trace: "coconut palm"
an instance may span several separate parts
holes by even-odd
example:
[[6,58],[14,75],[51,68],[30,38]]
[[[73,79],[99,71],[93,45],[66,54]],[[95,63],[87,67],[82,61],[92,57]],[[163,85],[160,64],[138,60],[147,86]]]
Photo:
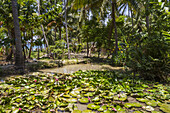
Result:
[[17,4],[17,0],[12,0],[12,8],[13,20],[14,24],[15,38],[15,45],[16,49],[15,58],[15,66],[18,68],[16,69],[20,69],[23,70],[24,68],[24,59],[22,51],[22,47],[21,36],[19,23],[18,14]]

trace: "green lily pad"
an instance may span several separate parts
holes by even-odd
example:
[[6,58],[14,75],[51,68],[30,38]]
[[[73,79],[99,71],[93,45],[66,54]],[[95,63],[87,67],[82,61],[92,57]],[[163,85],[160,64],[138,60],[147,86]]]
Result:
[[85,110],[81,112],[84,113],[96,113],[90,110]]
[[82,98],[78,100],[80,101],[78,102],[83,103],[89,103],[89,102],[88,98]]
[[77,98],[70,98],[66,100],[66,101],[70,103],[74,103],[77,102]]
[[12,113],[18,113],[19,112],[19,108],[14,108],[16,109],[12,110]]
[[149,106],[153,106],[153,107],[157,106],[157,102],[153,100],[149,100],[151,101],[148,101],[145,103]]
[[81,113],[81,110],[75,110],[71,113]]
[[151,111],[151,113],[161,113],[163,112],[157,111]]
[[143,106],[139,103],[126,103],[123,105],[127,108],[136,107],[141,107]]
[[86,97],[92,97],[94,94],[95,93],[89,92],[83,95]]
[[120,101],[124,101],[127,100],[127,96],[125,95],[121,96],[119,99]]
[[72,97],[69,95],[63,95],[63,97],[68,98]]
[[102,113],[111,113],[111,111],[110,110],[106,110]]
[[150,106],[143,106],[142,108],[148,111],[154,111],[154,108]]
[[92,103],[90,104],[88,104],[87,108],[94,110],[99,109],[101,107],[98,105],[96,105]]
[[170,113],[170,104],[162,104],[160,107],[161,110],[166,113]]
[[146,102],[150,100],[142,98],[141,98],[137,98],[135,99],[141,102]]
[[101,107],[97,110],[99,111],[103,111],[106,110],[107,106],[105,105]]
[[140,111],[135,111],[132,113],[143,113]]
[[97,96],[91,100],[94,102],[99,102],[100,100],[99,96]]

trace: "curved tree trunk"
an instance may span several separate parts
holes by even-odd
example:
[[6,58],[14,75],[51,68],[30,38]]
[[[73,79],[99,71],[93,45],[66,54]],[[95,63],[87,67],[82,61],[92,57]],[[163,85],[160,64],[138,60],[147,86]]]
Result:
[[[45,31],[43,25],[41,23],[41,27],[43,34],[46,44],[47,50],[47,55],[49,55],[49,46],[48,41],[46,37]],[[40,0],[37,0],[38,8],[38,16],[40,16],[41,15],[40,10]]]
[[15,65],[17,69],[25,70],[24,69],[24,59],[22,51],[22,47],[21,36],[19,23],[18,14],[17,4],[17,0],[12,0],[12,11],[14,24],[15,38],[16,53],[15,54]]
[[112,0],[112,13],[113,11],[112,15],[113,23],[115,31],[115,37],[114,35],[115,39],[115,54],[117,54],[118,46],[118,38],[117,29],[115,16],[116,12],[115,10],[116,6],[116,0]]

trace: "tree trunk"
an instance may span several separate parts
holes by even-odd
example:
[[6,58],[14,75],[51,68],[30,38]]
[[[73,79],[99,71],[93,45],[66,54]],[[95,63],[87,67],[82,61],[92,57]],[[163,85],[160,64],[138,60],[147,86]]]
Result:
[[38,46],[37,50],[38,48],[38,53],[37,58],[39,61],[39,53],[40,47]]
[[[41,30],[42,28],[44,38],[46,43],[47,51],[47,55],[49,55],[49,46],[48,41],[46,37],[46,36],[43,25],[41,23]],[[37,1],[38,7],[38,16],[41,15],[40,10],[40,0]]]
[[116,4],[116,0],[112,0],[112,10],[113,14],[112,12],[112,18],[115,31],[115,37],[114,35],[115,39],[115,54],[117,54],[118,46],[118,38],[117,29],[115,16],[116,12],[115,10]]
[[89,47],[88,36],[87,37],[87,58],[89,55]]
[[70,55],[69,44],[68,34],[67,23],[67,7],[66,9],[67,0],[64,0],[65,6],[65,22],[66,26],[65,24],[66,30],[66,35],[67,43],[68,55],[68,59],[70,59]]
[[59,40],[61,40],[61,26],[59,26]]
[[132,32],[134,32],[134,28],[133,17],[133,10],[131,8],[131,12],[132,24]]
[[32,49],[33,41],[33,31],[31,31],[31,41],[30,46],[28,59],[29,58],[30,60],[31,56]]
[[17,69],[22,69],[20,70],[24,71],[24,59],[22,51],[22,47],[21,36],[19,23],[18,14],[17,4],[17,0],[12,0],[12,11],[14,24],[15,38],[16,53],[15,54],[15,65]]

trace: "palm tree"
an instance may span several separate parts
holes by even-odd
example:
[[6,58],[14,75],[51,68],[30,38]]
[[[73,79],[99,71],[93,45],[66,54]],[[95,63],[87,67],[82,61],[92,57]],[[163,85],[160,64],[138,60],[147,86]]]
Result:
[[20,69],[23,70],[24,68],[24,59],[22,51],[22,47],[21,36],[19,23],[18,14],[17,4],[17,0],[12,0],[12,11],[14,24],[15,38],[16,53],[14,54],[16,55],[15,58],[15,66],[18,68],[16,69]]
[[67,23],[67,0],[64,0],[65,8],[65,20],[66,34],[67,43],[68,55],[68,59],[70,59],[70,55],[69,44],[68,34]]
[[[46,43],[47,51],[47,55],[49,55],[49,46],[48,41],[46,37],[45,31],[43,25],[41,23],[41,30],[42,28],[44,38]],[[40,9],[40,0],[37,0],[38,10],[38,16],[42,15],[41,14]]]

